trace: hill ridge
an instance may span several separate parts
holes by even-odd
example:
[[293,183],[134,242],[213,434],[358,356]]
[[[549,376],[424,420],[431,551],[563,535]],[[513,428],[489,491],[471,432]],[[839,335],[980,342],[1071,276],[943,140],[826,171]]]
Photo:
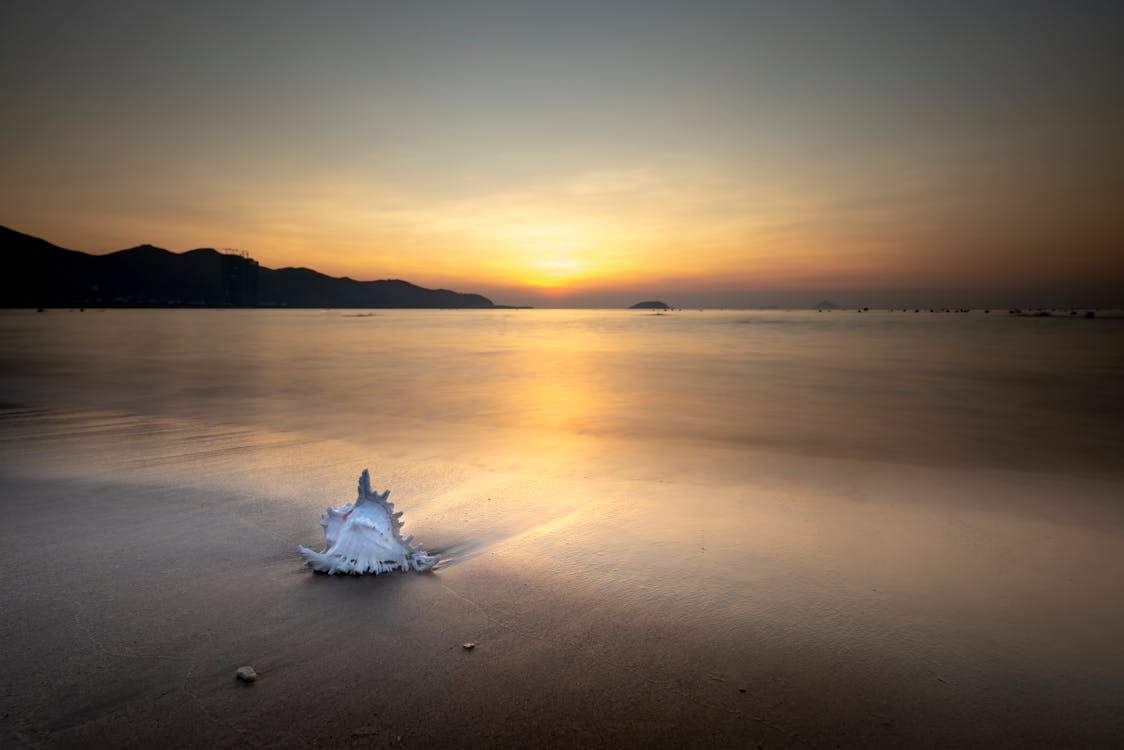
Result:
[[198,248],[178,253],[148,243],[98,256],[60,247],[46,240],[0,226],[0,259],[6,270],[0,281],[0,307],[283,307],[312,308],[493,308],[493,302],[483,295],[422,287],[401,279],[363,281],[330,276],[308,267],[267,268],[246,256],[222,252],[213,248]]

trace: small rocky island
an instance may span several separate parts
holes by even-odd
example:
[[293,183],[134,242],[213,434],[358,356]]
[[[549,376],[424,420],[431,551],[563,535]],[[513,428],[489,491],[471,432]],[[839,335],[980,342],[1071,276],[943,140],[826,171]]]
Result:
[[650,309],[667,310],[671,309],[667,303],[655,300],[650,300],[648,301],[642,301],[631,305],[629,309]]

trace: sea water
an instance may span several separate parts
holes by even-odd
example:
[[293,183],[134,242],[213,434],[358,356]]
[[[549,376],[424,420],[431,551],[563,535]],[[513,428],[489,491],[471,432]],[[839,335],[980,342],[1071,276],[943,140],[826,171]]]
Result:
[[489,311],[55,310],[43,314],[13,310],[0,315],[0,400],[7,407],[186,418],[202,424],[224,424],[335,437],[409,433],[403,439],[440,439],[477,454],[481,437],[488,446],[500,445],[509,462],[541,444],[640,446],[721,447],[748,455],[763,452],[959,466],[981,466],[1121,474],[1124,443],[1124,319],[1019,318],[1003,314],[807,312]]

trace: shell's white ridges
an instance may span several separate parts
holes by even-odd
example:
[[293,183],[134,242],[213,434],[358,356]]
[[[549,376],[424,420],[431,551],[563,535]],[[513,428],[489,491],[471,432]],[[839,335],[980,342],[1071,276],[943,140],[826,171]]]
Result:
[[368,469],[364,469],[358,481],[358,498],[352,503],[340,506],[330,506],[322,516],[320,524],[324,527],[326,546],[320,553],[300,545],[298,549],[306,565],[317,571],[330,574],[341,573],[358,574],[431,569],[437,562],[437,558],[426,553],[421,544],[411,546],[413,535],[403,538],[400,533],[402,512],[395,512],[393,503],[388,502],[389,489],[380,494],[372,491]]

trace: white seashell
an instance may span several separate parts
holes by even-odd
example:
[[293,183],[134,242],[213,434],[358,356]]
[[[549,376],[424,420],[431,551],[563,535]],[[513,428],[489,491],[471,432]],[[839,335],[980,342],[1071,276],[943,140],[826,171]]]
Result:
[[400,533],[402,512],[394,512],[394,505],[387,501],[389,489],[380,494],[372,492],[368,470],[364,469],[359,479],[357,499],[353,503],[341,506],[330,506],[322,516],[320,524],[324,527],[326,546],[320,553],[299,545],[298,550],[308,567],[318,572],[359,574],[431,569],[437,562],[437,558],[426,553],[420,544],[410,546],[413,536],[403,539]]

